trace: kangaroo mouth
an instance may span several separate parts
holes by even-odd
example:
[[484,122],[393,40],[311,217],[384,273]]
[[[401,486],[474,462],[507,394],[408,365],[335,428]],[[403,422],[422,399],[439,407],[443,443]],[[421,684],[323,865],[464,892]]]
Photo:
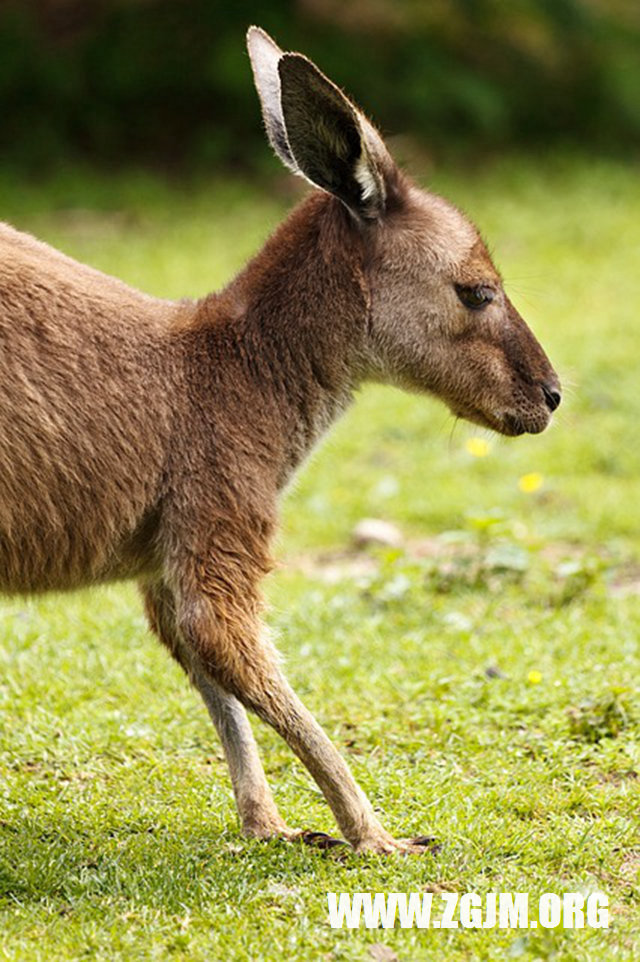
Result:
[[454,414],[471,422],[495,431],[503,436],[515,437],[527,434],[535,435],[544,431],[551,420],[549,412],[545,411],[538,414],[525,416],[511,413],[502,414],[497,412],[489,414],[479,409],[470,409],[466,410],[454,410]]
[[518,415],[508,414],[504,415],[502,433],[508,436],[519,436],[523,434],[530,434],[535,435],[543,432],[550,423],[551,417],[546,410],[539,416],[524,418]]

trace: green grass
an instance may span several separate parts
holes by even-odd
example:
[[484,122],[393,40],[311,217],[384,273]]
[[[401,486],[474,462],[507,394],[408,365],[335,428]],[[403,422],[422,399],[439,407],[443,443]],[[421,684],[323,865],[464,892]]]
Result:
[[[227,774],[207,714],[181,674],[146,631],[136,592],[128,586],[2,605],[0,649],[0,958],[11,960],[130,959],[371,960],[370,946],[383,943],[402,960],[533,959],[575,960],[636,959],[640,955],[639,698],[640,584],[638,502],[640,398],[637,385],[640,204],[637,167],[563,157],[538,165],[515,159],[479,173],[438,176],[434,186],[472,214],[491,243],[512,297],[571,386],[553,428],[541,437],[502,441],[453,422],[435,401],[370,387],[309,465],[286,501],[278,553],[284,565],[268,582],[270,617],[295,687],[341,748],[389,827],[398,834],[435,833],[443,847],[426,858],[333,858],[301,847],[245,841],[239,834]],[[282,192],[219,181],[174,187],[138,173],[108,178],[74,171],[40,187],[0,178],[1,215],[79,257],[158,295],[199,294],[223,283],[278,221],[289,202]],[[411,930],[332,931],[327,922],[326,891],[420,891],[429,890],[546,892],[604,890],[610,897],[612,926],[608,931]],[[332,830],[331,815],[314,785],[273,732],[255,727],[282,812],[293,825]],[[357,557],[350,548],[351,527],[363,516],[385,517],[403,529],[406,548]],[[465,442],[479,435],[490,443],[486,457],[473,457]],[[524,492],[518,482],[534,472],[538,489]]]

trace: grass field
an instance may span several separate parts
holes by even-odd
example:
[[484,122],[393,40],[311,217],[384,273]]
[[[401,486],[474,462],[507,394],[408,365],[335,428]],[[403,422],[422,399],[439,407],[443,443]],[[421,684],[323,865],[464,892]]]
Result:
[[[202,704],[147,630],[134,587],[116,586],[66,597],[3,601],[0,633],[0,958],[30,962],[79,959],[388,960],[632,960],[640,958],[640,647],[640,394],[638,390],[640,221],[639,169],[610,162],[565,157],[538,163],[515,159],[479,171],[435,176],[433,186],[472,214],[490,243],[515,303],[539,336],[568,387],[553,428],[541,436],[505,441],[453,421],[436,401],[369,387],[313,460],[285,501],[278,555],[283,565],[266,584],[272,624],[294,685],[347,757],[389,828],[397,834],[434,834],[442,848],[422,858],[336,857],[301,847],[242,839],[220,750]],[[175,297],[219,287],[260,243],[290,203],[285,181],[262,191],[237,181],[170,185],[139,173],[103,177],[76,170],[38,187],[0,176],[0,217],[150,292]],[[609,930],[332,930],[328,925],[326,892],[527,892],[533,904],[542,892],[600,891],[610,898]],[[330,812],[304,771],[272,731],[255,727],[281,810],[291,824],[332,831]],[[357,554],[350,544],[354,524],[372,515],[400,526],[404,547]]]

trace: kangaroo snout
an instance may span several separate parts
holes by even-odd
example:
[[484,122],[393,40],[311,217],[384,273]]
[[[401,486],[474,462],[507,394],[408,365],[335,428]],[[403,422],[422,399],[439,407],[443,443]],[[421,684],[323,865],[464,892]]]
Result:
[[553,377],[534,385],[534,389],[538,394],[538,400],[532,404],[528,403],[526,398],[519,397],[517,406],[518,410],[516,413],[508,413],[504,417],[501,433],[510,436],[518,436],[524,434],[538,434],[545,430],[551,422],[552,414],[559,406],[562,398],[559,380],[554,373]]
[[532,387],[532,393],[538,396],[528,399],[526,392],[518,391],[515,411],[505,414],[503,424],[500,433],[510,436],[518,436],[524,434],[538,434],[543,432],[551,422],[553,412],[557,409],[561,402],[562,397],[560,383],[557,377],[554,373],[552,376],[536,383]]
[[[463,363],[447,371],[448,375],[442,395],[455,415],[489,428],[505,436],[516,437],[525,434],[539,434],[547,428],[562,399],[560,382],[544,352],[523,320],[518,318],[518,328],[499,344],[489,337],[473,339],[460,353]],[[447,388],[453,388],[452,394],[447,395]]]
[[553,412],[558,408],[561,402],[562,398],[559,381],[558,381],[557,377],[551,382],[543,382],[541,386],[545,401],[550,411]]
[[549,425],[553,413],[559,406],[562,398],[560,381],[545,352],[530,328],[507,299],[506,303],[508,323],[510,328],[503,345],[505,360],[510,373],[509,379],[512,398],[511,404],[506,407],[505,429],[503,433],[513,436],[526,433],[533,434],[541,433]]

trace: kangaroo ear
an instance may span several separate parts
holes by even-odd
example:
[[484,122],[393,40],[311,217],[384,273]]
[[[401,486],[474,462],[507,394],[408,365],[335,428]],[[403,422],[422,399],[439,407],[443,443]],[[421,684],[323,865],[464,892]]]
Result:
[[256,85],[260,96],[266,129],[272,146],[285,165],[317,186],[335,195],[359,218],[376,219],[383,214],[396,168],[379,134],[353,103],[304,56],[294,53],[283,53],[264,31],[252,26],[248,33],[248,44]]
[[251,26],[247,33],[247,43],[255,84],[261,103],[263,117],[267,134],[272,147],[283,163],[296,174],[300,173],[288,143],[281,103],[281,85],[278,70],[278,63],[284,53],[266,32],[259,27]]
[[385,211],[388,188],[395,166],[379,134],[353,103],[303,55],[285,53],[277,63],[281,84],[281,101],[286,133],[291,152],[301,173],[314,184],[335,195],[357,216],[367,219],[375,219]]

